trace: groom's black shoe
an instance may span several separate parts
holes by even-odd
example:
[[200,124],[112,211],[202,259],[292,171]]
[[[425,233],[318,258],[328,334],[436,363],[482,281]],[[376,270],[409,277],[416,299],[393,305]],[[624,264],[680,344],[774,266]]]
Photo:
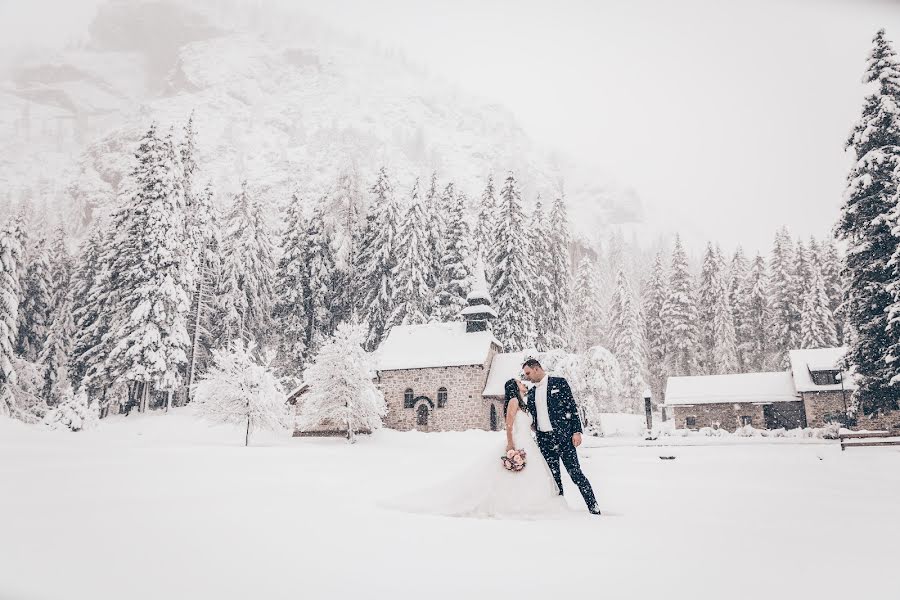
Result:
[[593,508],[589,509],[590,514],[595,515],[601,515],[601,512],[598,506],[594,506]]

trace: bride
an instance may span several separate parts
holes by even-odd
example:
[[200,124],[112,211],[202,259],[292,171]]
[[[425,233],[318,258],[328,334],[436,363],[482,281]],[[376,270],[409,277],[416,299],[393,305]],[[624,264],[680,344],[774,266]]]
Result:
[[438,490],[429,490],[412,499],[408,498],[392,508],[414,512],[464,517],[533,519],[558,517],[573,513],[559,493],[548,466],[532,436],[532,416],[528,413],[523,399],[526,389],[523,383],[515,378],[505,383],[505,399],[507,404],[506,427],[506,449],[520,449],[526,452],[526,467],[518,472],[505,470],[500,459],[505,453],[498,448],[495,455],[486,457],[467,470],[461,480],[448,481]]

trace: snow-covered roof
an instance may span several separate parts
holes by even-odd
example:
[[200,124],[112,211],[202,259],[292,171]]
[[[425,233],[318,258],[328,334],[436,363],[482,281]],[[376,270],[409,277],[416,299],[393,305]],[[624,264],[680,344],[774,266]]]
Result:
[[[810,371],[835,371],[840,370],[839,363],[847,351],[846,347],[834,347],[830,348],[793,350],[789,351],[791,370],[797,392],[818,391],[838,391],[842,389],[841,383],[822,385],[818,385],[813,382]],[[843,390],[855,390],[856,386],[851,375],[843,370],[842,375],[845,379],[843,385]]]
[[788,372],[764,372],[720,375],[668,377],[666,389],[665,405],[684,405],[730,403],[760,403],[789,402],[798,400],[795,390],[792,374]]
[[487,314],[497,318],[497,314],[493,308],[488,305],[484,304],[480,304],[478,305],[465,307],[460,313],[461,316],[476,314]]
[[504,384],[510,379],[516,377],[521,377],[522,371],[522,365],[525,360],[526,356],[524,352],[515,352],[511,353],[499,353],[493,358],[483,394],[483,396],[504,396]]
[[490,331],[466,333],[466,322],[461,322],[437,323],[393,327],[389,334],[376,351],[376,362],[378,371],[438,367],[462,366],[483,364],[487,358],[492,343],[502,347]]

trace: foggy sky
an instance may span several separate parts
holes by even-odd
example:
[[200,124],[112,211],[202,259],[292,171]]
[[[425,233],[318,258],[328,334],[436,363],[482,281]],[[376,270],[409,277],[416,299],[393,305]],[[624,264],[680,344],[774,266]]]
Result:
[[[842,147],[860,109],[865,90],[860,81],[871,39],[878,27],[887,27],[889,39],[900,43],[900,3],[859,0],[757,0],[753,1],[643,0],[530,2],[523,0],[299,0],[306,10],[340,30],[404,51],[410,58],[485,100],[507,106],[535,139],[596,168],[599,176],[634,188],[644,201],[649,222],[660,229],[677,230],[690,239],[720,241],[726,249],[740,242],[751,252],[769,249],[775,229],[785,224],[797,235],[828,235],[838,213],[850,159]],[[29,46],[78,40],[100,0],[0,0],[0,43],[5,61]],[[268,2],[253,0],[263,11]]]

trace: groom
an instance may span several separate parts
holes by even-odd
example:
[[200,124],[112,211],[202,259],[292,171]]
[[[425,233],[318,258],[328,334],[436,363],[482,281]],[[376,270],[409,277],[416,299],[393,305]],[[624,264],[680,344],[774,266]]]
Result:
[[591,513],[599,515],[600,511],[590,484],[580,467],[576,449],[582,442],[582,428],[576,405],[567,381],[560,377],[549,377],[538,360],[530,358],[523,365],[524,377],[535,384],[528,393],[527,403],[530,414],[534,416],[534,426],[536,430],[538,445],[553,475],[561,496],[563,492],[561,477],[560,460],[565,467],[572,480],[579,489]]

